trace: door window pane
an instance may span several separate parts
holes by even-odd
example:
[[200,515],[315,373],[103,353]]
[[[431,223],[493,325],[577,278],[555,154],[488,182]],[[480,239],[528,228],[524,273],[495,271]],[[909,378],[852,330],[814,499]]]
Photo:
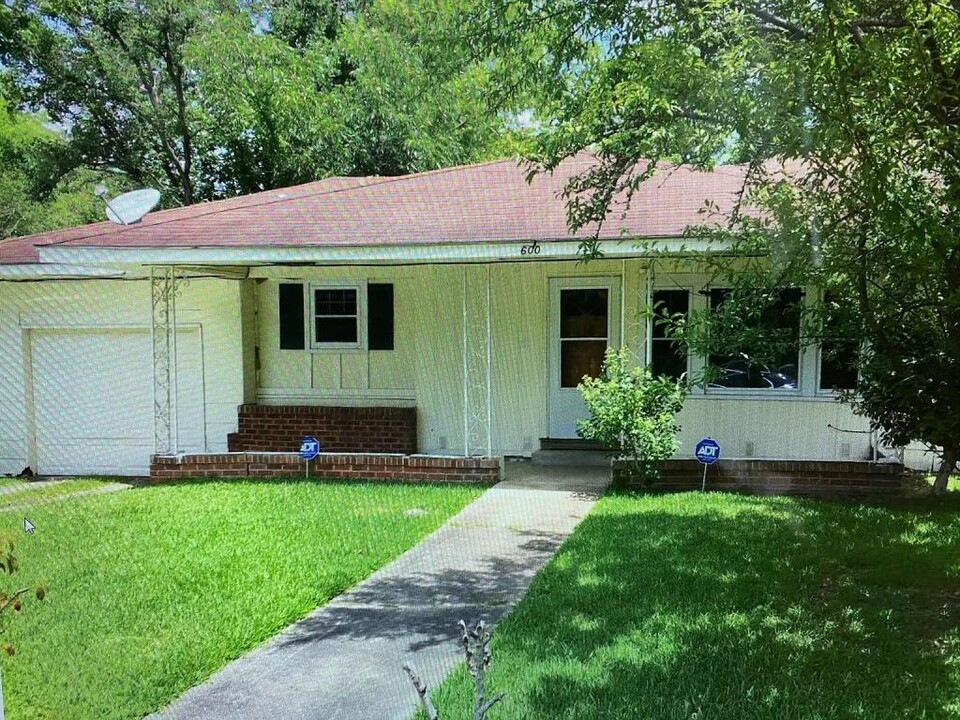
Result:
[[560,338],[608,338],[608,289],[563,289],[560,296]]
[[585,375],[592,377],[599,376],[607,345],[606,340],[562,340],[561,345],[561,388],[575,388]]

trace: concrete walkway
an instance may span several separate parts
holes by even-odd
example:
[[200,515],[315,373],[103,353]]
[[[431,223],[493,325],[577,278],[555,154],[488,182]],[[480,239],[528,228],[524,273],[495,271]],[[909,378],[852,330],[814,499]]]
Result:
[[406,720],[418,708],[418,698],[401,666],[410,661],[432,689],[462,660],[457,643],[457,620],[497,622],[523,596],[535,574],[551,557],[593,505],[609,481],[609,469],[533,466],[528,463],[507,463],[507,477],[415,547],[353,588],[194,688],[154,718],[166,720],[217,718],[224,720]]

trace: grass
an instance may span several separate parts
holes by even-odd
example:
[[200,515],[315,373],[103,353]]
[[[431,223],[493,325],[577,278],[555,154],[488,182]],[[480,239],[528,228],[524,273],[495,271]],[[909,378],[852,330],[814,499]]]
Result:
[[94,490],[113,483],[111,479],[87,478],[77,478],[54,483],[38,482],[25,482],[21,480],[0,480],[0,508],[30,503],[53,500],[72,493]]
[[[947,492],[960,492],[960,476],[954,475],[948,479]],[[926,478],[927,484],[932,487],[936,477],[935,475],[931,475]]]
[[[508,692],[489,720],[635,718],[646,720],[816,720],[866,718],[960,718],[960,498],[903,502],[898,507],[710,493],[647,495],[622,493],[604,497],[534,582],[526,598],[494,632],[493,663],[486,687]],[[461,667],[432,694],[444,720],[471,718],[472,680]]]
[[[192,483],[131,489],[122,492],[71,499],[30,509],[30,519],[38,529],[31,538],[22,534],[22,512],[0,513],[0,530],[18,532],[17,551],[23,569],[14,576],[18,587],[42,581],[49,587],[45,602],[28,602],[23,613],[11,621],[9,636],[17,655],[3,658],[3,680],[7,717],[16,720],[103,718],[138,718],[161,707],[229,662],[354,584],[414,544],[481,493],[477,488],[286,482],[237,482]],[[414,507],[425,513],[404,514]]]

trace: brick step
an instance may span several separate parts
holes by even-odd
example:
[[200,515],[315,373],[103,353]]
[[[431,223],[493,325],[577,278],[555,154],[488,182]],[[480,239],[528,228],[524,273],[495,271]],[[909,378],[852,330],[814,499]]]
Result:
[[417,412],[415,407],[293,406],[274,406],[247,404],[238,407],[238,431],[228,435],[228,449],[233,452],[296,452],[303,436],[317,437],[324,451],[336,452],[399,453],[412,454],[417,452]]

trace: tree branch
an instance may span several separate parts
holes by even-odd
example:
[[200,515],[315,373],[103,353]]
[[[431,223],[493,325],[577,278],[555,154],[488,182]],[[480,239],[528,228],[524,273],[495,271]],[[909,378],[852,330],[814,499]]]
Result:
[[415,670],[410,664],[406,664],[402,667],[408,674],[414,687],[418,694],[420,701],[428,720],[438,720],[438,714],[434,706],[427,693],[427,687]]
[[795,39],[804,39],[809,36],[809,32],[804,28],[797,24],[780,17],[756,5],[747,7],[747,11],[752,15],[765,23],[778,29],[786,32]]

